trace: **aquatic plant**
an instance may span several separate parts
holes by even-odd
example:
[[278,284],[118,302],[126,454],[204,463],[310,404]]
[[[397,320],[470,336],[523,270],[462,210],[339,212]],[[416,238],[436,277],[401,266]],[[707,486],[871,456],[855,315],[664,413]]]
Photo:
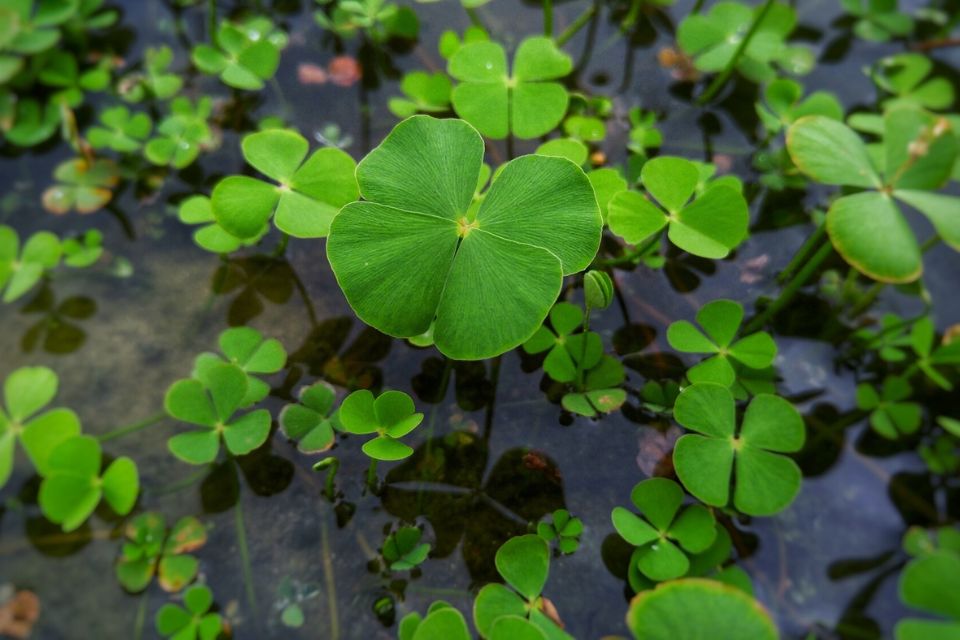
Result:
[[279,416],[280,427],[286,437],[297,442],[299,450],[304,453],[318,453],[329,449],[334,444],[335,430],[342,430],[338,414],[334,409],[336,394],[334,388],[323,380],[300,389],[297,404],[289,404],[284,407]]
[[172,49],[166,46],[150,47],[144,52],[143,70],[139,72],[133,72],[126,75],[117,83],[117,89],[121,98],[129,102],[137,103],[150,98],[158,100],[167,100],[173,98],[182,88],[183,80],[179,75],[170,71],[174,56]]
[[343,400],[338,411],[339,422],[345,432],[359,435],[378,434],[374,438],[365,442],[362,448],[363,452],[374,460],[392,461],[407,458],[413,453],[413,449],[399,440],[414,430],[423,420],[423,414],[416,412],[413,401],[407,394],[397,391],[388,391],[375,398],[371,391],[363,389],[353,392]]
[[359,33],[363,33],[373,41],[382,43],[394,38],[411,40],[417,37],[419,30],[419,21],[415,12],[409,7],[401,6],[386,0],[316,0],[317,4],[325,7],[314,12],[314,17],[317,24],[343,38],[355,37]]
[[272,78],[279,64],[280,52],[287,44],[287,34],[278,29],[268,17],[255,16],[236,23],[225,21],[220,23],[213,44],[200,43],[192,51],[191,58],[195,66],[204,73],[216,75],[228,86],[240,89],[255,90],[262,88],[265,81]]
[[954,103],[955,95],[953,86],[949,80],[940,76],[930,77],[934,65],[928,57],[918,53],[901,53],[880,59],[870,69],[870,76],[879,88],[891,95],[880,103],[885,110],[902,105],[912,106],[932,110],[946,110]]
[[12,228],[2,224],[0,228],[0,291],[3,291],[3,303],[13,302],[27,293],[39,282],[45,273],[59,264],[62,253],[62,245],[56,235],[45,231],[36,232],[28,238],[21,250],[19,234]]
[[[399,124],[356,168],[363,201],[346,205],[333,220],[327,245],[328,259],[350,305],[363,321],[392,336],[407,337],[422,335],[432,326],[434,343],[441,352],[456,359],[479,359],[495,356],[522,344],[537,330],[558,295],[563,275],[578,272],[590,263],[599,245],[601,220],[592,188],[581,170],[565,159],[529,155],[513,160],[502,169],[476,209],[471,206],[482,164],[483,142],[477,131],[463,121],[415,116]],[[497,300],[495,320],[483,316],[493,299]],[[484,278],[474,277],[482,269]]]
[[421,542],[423,531],[417,527],[401,527],[389,535],[382,546],[382,555],[391,571],[405,571],[415,568],[426,560],[431,548],[430,544]]
[[584,527],[582,520],[573,516],[565,509],[557,509],[550,516],[550,520],[543,519],[537,525],[537,535],[548,543],[556,543],[557,551],[563,554],[572,554],[579,548],[580,540]]
[[450,107],[450,99],[453,85],[449,77],[441,72],[428,73],[421,71],[414,71],[404,75],[400,87],[403,97],[389,98],[388,107],[393,114],[400,118],[406,118],[418,113],[430,113],[447,111]]
[[858,385],[856,393],[857,405],[860,409],[870,412],[870,424],[875,431],[885,438],[895,439],[901,435],[913,433],[920,427],[922,416],[922,408],[918,403],[907,401],[911,396],[913,391],[909,382],[902,378],[889,375],[883,382],[880,393],[871,383],[862,383]]
[[201,547],[207,542],[207,529],[200,521],[191,516],[181,518],[168,530],[163,515],[155,512],[147,512],[139,515],[127,522],[124,528],[125,540],[115,568],[116,579],[128,591],[135,593],[147,588],[156,574],[160,587],[167,592],[179,591],[196,578],[199,567],[198,559],[188,553]]
[[214,640],[222,633],[223,621],[221,615],[210,611],[213,601],[213,594],[206,585],[194,585],[186,590],[183,595],[184,606],[172,603],[166,603],[157,612],[155,619],[155,627],[158,634],[163,637],[178,640]]
[[784,78],[778,78],[765,85],[762,102],[756,102],[756,111],[769,136],[779,133],[802,117],[816,115],[839,121],[843,121],[844,109],[834,94],[827,91],[815,91],[804,97],[804,86],[795,80]]
[[248,327],[233,327],[222,331],[217,340],[222,354],[207,352],[198,355],[194,363],[193,377],[199,380],[204,380],[209,369],[225,362],[236,365],[247,375],[247,391],[239,407],[244,408],[260,402],[269,394],[270,386],[256,375],[267,375],[276,373],[282,369],[286,362],[286,352],[280,341],[274,338],[265,338],[258,330]]
[[170,102],[170,114],[160,121],[156,129],[156,135],[148,141],[144,148],[144,156],[151,163],[162,166],[169,166],[175,169],[183,169],[195,161],[201,150],[211,148],[214,144],[214,137],[208,123],[212,108],[212,103],[209,97],[200,98],[195,105],[185,96],[179,96]]
[[78,157],[59,164],[54,171],[55,184],[44,191],[42,198],[44,208],[55,214],[64,214],[71,210],[84,214],[95,212],[103,208],[114,197],[113,189],[119,182],[119,170],[116,164],[108,159],[99,159],[89,160],[83,157]]
[[900,574],[899,585],[900,600],[909,607],[933,615],[935,619],[908,618],[898,622],[895,629],[896,640],[917,640],[940,637],[947,638],[960,632],[960,607],[953,596],[960,584],[960,538],[955,530],[948,526],[938,530],[935,543],[926,532],[910,530],[904,538],[904,547],[913,557]]
[[140,112],[132,114],[125,106],[117,106],[101,111],[100,116],[101,126],[93,126],[87,132],[87,138],[92,148],[96,149],[109,148],[120,153],[129,153],[137,151],[141,148],[149,136],[152,129],[152,121],[147,113]]
[[240,239],[228,232],[216,221],[209,196],[195,195],[183,201],[179,206],[177,215],[180,221],[189,225],[202,225],[193,234],[194,242],[205,250],[221,254],[230,253],[244,246],[256,244],[268,230],[265,226],[261,234],[247,239]]
[[899,10],[897,0],[841,0],[841,6],[855,19],[853,30],[858,37],[870,41],[883,42],[910,34],[914,28],[914,20],[910,15]]

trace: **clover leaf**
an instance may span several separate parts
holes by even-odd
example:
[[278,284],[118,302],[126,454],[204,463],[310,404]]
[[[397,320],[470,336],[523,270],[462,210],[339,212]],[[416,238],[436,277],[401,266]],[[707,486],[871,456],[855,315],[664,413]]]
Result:
[[57,183],[45,190],[42,195],[43,206],[49,211],[56,214],[64,214],[73,209],[82,214],[92,213],[104,207],[113,198],[113,189],[119,182],[119,167],[110,159],[98,159],[90,160],[80,157],[62,162],[56,167],[53,174]]
[[37,74],[37,78],[40,83],[56,90],[50,97],[50,102],[58,105],[62,104],[74,109],[78,108],[83,102],[86,92],[102,91],[109,87],[110,77],[108,63],[105,59],[95,67],[81,72],[76,57],[70,52],[56,50],[43,59],[43,65]]
[[897,0],[878,1],[874,0],[841,0],[841,4],[848,13],[856,18],[853,28],[854,33],[861,39],[877,42],[885,42],[891,39],[907,36],[913,31],[914,25],[913,19],[909,14],[898,11]]
[[426,560],[431,547],[428,543],[420,543],[423,531],[417,527],[402,527],[387,537],[382,550],[383,556],[392,571],[404,571],[414,568]]
[[708,73],[720,72],[733,62],[740,73],[753,82],[767,82],[777,76],[773,64],[793,73],[806,73],[813,65],[812,53],[804,47],[786,45],[786,40],[796,25],[796,13],[792,6],[775,2],[765,13],[756,28],[745,50],[740,51],[740,46],[755,20],[761,17],[762,6],[752,7],[739,2],[716,2],[708,12],[689,14],[680,24],[677,30],[677,41],[684,52],[693,57],[696,69]]
[[558,640],[571,638],[543,613],[541,594],[549,574],[549,548],[546,542],[536,535],[529,534],[509,539],[499,548],[495,556],[495,564],[498,572],[509,586],[497,583],[486,584],[478,593],[474,603],[474,623],[481,637],[491,638],[499,618],[515,616],[530,622],[550,638]]
[[940,548],[929,552],[909,562],[900,574],[899,593],[901,601],[909,607],[937,616],[939,619],[905,619],[898,622],[895,629],[896,640],[924,640],[932,638],[952,638],[960,634],[960,604],[956,597],[960,584],[960,553],[955,549]]
[[776,640],[779,636],[777,629],[769,615],[758,602],[738,588],[713,580],[698,578],[687,578],[658,585],[656,589],[642,592],[631,601],[627,622],[635,640],[667,640],[683,638],[723,638],[727,640]]
[[884,168],[882,178],[861,138],[845,124],[819,116],[802,117],[789,128],[786,145],[794,162],[801,171],[818,182],[867,189],[835,199],[827,212],[826,227],[834,247],[848,263],[869,277],[884,282],[902,283],[915,280],[923,273],[920,247],[897,202],[901,202],[925,214],[946,244],[960,251],[960,219],[954,213],[960,205],[960,198],[931,192],[948,182],[960,146],[947,121],[910,106],[887,110],[884,117]]
[[171,603],[164,604],[157,612],[155,619],[156,632],[163,637],[173,640],[214,640],[221,634],[223,623],[220,614],[209,612],[214,600],[209,588],[204,585],[194,585],[185,591],[183,597],[184,607]]
[[699,353],[716,354],[687,370],[687,378],[692,382],[713,382],[731,387],[738,377],[733,362],[752,369],[764,369],[771,366],[776,358],[777,348],[773,339],[767,332],[758,332],[735,340],[743,319],[744,311],[742,305],[734,301],[721,299],[705,304],[697,313],[696,320],[703,327],[703,332],[687,320],[679,320],[670,324],[667,331],[667,340],[671,347],[682,353]]
[[579,546],[584,527],[581,519],[573,516],[565,509],[557,509],[551,514],[549,523],[545,518],[537,524],[537,535],[548,543],[556,541],[558,551],[563,554],[572,554]]
[[45,517],[52,522],[60,525],[65,532],[73,531],[82,525],[93,512],[103,498],[118,515],[126,515],[134,507],[139,491],[139,477],[136,465],[129,457],[118,457],[101,473],[101,448],[97,440],[89,436],[76,436],[64,440],[51,450],[47,459],[38,497],[39,504]]
[[108,148],[121,153],[127,153],[139,150],[149,136],[152,126],[152,121],[146,113],[131,114],[125,106],[117,106],[103,111],[100,115],[100,121],[103,126],[95,126],[90,128],[87,133],[87,138],[91,146],[95,149]]
[[218,75],[225,84],[238,89],[255,90],[262,89],[265,81],[273,77],[279,64],[280,52],[287,44],[287,35],[275,26],[268,17],[252,17],[240,23],[221,22],[217,30],[216,45],[200,44],[193,49],[191,56],[193,63],[204,73]]
[[471,207],[482,166],[484,144],[478,132],[462,120],[438,120],[425,116],[415,116],[398,124],[380,145],[358,164],[357,174],[364,201],[348,204],[334,219],[327,244],[328,260],[348,301],[360,319],[388,335],[405,338],[424,334],[433,323],[433,338],[438,349],[450,358],[472,360],[492,357],[522,344],[538,329],[560,292],[563,275],[578,272],[591,262],[600,243],[601,220],[592,188],[581,170],[566,159],[525,155],[505,165],[477,208]]
[[314,238],[326,236],[332,219],[343,205],[356,199],[358,194],[354,173],[356,165],[349,155],[337,148],[321,148],[307,158],[309,147],[307,140],[293,130],[271,129],[247,135],[241,144],[244,157],[248,163],[279,185],[246,176],[230,176],[222,180],[214,187],[211,198],[213,213],[219,224],[228,232],[243,240],[260,235],[271,217],[279,229],[295,237]]
[[398,640],[472,640],[466,621],[461,613],[446,602],[436,601],[430,605],[427,615],[423,618],[418,612],[412,612],[406,615],[400,622],[398,632]]
[[884,381],[880,394],[870,383],[862,383],[857,387],[856,394],[857,405],[860,409],[871,412],[869,420],[872,428],[883,437],[894,440],[901,435],[915,432],[921,424],[922,414],[922,407],[917,402],[904,402],[912,395],[912,389],[908,381],[900,377],[888,376]]
[[254,375],[272,374],[281,370],[286,362],[286,352],[278,339],[266,339],[258,330],[248,327],[233,327],[223,331],[217,340],[223,355],[208,352],[198,355],[195,361],[192,377],[204,381],[207,369],[226,361],[239,367],[247,376],[247,390],[240,407],[247,407],[261,401],[269,394],[271,386]]
[[340,429],[339,418],[333,410],[336,397],[333,387],[324,381],[320,381],[301,389],[298,403],[286,405],[279,415],[280,427],[287,438],[298,442],[298,449],[304,453],[317,453],[328,450],[334,443],[334,429]]
[[557,126],[565,115],[569,100],[568,92],[562,84],[552,81],[570,74],[573,67],[571,58],[546,37],[530,37],[521,42],[514,57],[512,72],[508,72],[506,55],[502,46],[494,42],[476,42],[462,46],[448,60],[448,73],[459,82],[452,92],[451,99],[455,112],[487,137],[498,139],[513,135],[521,139],[530,139],[546,134]]
[[555,305],[549,315],[552,330],[543,325],[522,346],[527,353],[534,354],[548,351],[543,367],[545,372],[556,382],[572,382],[577,377],[579,363],[583,354],[582,368],[587,369],[596,366],[603,354],[602,343],[599,335],[593,332],[570,335],[583,324],[583,312],[579,306],[570,303],[562,302]]
[[918,53],[903,53],[886,57],[878,61],[871,69],[871,77],[879,88],[893,95],[882,101],[883,108],[888,109],[898,105],[905,105],[935,110],[948,109],[954,102],[954,89],[950,81],[942,77],[929,78],[934,65],[929,57]]
[[98,229],[90,229],[77,238],[67,238],[62,243],[63,261],[65,265],[75,268],[81,268],[91,266],[103,255],[102,234]]
[[3,383],[4,406],[0,408],[0,489],[4,486],[12,473],[16,441],[18,440],[38,473],[45,476],[50,469],[49,459],[53,450],[61,443],[80,434],[81,428],[79,419],[73,411],[63,408],[56,408],[40,413],[53,399],[57,392],[59,378],[51,369],[44,367],[22,367],[11,373]]
[[144,55],[143,72],[135,72],[124,77],[118,84],[118,91],[123,99],[130,102],[139,102],[150,96],[160,100],[170,99],[180,91],[183,81],[179,75],[169,72],[169,68],[173,61],[173,53],[170,47],[166,46],[147,48]]
[[701,181],[701,172],[697,165],[683,158],[663,156],[646,162],[641,171],[641,180],[648,193],[660,206],[634,191],[623,191],[613,196],[608,205],[607,223],[613,232],[631,244],[640,243],[667,227],[669,240],[679,248],[691,254],[707,258],[724,258],[746,237],[749,218],[746,202],[738,190],[725,183],[717,183],[707,187],[705,191],[690,201]]
[[[561,400],[563,408],[573,413],[593,418],[602,413],[610,413],[618,409],[626,400],[626,391],[618,386],[625,381],[625,373],[623,365],[619,359],[607,355],[603,355],[595,365],[589,368],[584,367],[583,381],[575,386],[575,390],[564,395]],[[574,358],[579,360],[579,353],[575,353]]]
[[13,228],[0,224],[0,291],[3,291],[3,302],[7,303],[12,302],[24,295],[40,281],[46,271],[57,266],[60,260],[62,250],[60,241],[54,234],[44,231],[33,233],[21,249],[19,236]]
[[914,363],[911,372],[919,369],[932,381],[943,389],[950,392],[953,388],[953,384],[936,367],[945,365],[952,366],[960,366],[960,341],[956,340],[936,346],[935,328],[932,319],[928,316],[924,316],[915,322],[911,328],[910,335],[910,344],[917,358]]
[[705,551],[713,543],[716,533],[712,513],[701,505],[691,505],[680,511],[684,494],[679,485],[671,480],[663,478],[651,478],[637,484],[631,492],[631,500],[643,518],[622,507],[615,507],[611,515],[614,526],[623,539],[637,548],[631,559],[642,574],[654,581],[672,580],[687,574],[690,564],[687,553],[699,553]]
[[757,102],[756,111],[768,133],[776,134],[803,116],[818,115],[839,121],[843,120],[844,110],[835,95],[826,91],[816,91],[803,98],[804,87],[799,83],[788,78],[776,78],[764,88],[764,103]]
[[400,85],[401,90],[405,97],[399,97],[389,98],[388,107],[393,114],[400,118],[405,118],[420,112],[443,112],[449,109],[452,84],[448,76],[441,72],[429,73],[421,71],[415,71],[404,75]]
[[25,98],[17,100],[15,105],[10,106],[11,115],[0,121],[0,128],[3,132],[5,139],[15,145],[22,147],[29,147],[39,144],[52,136],[58,129],[61,123],[61,115],[60,106],[52,100],[43,105],[35,99]]
[[798,451],[803,446],[805,435],[802,418],[790,402],[778,396],[767,394],[757,395],[748,406],[738,430],[734,398],[728,388],[715,383],[698,383],[685,388],[676,401],[674,415],[678,423],[694,433],[684,435],[676,443],[673,458],[678,477],[689,492],[707,505],[725,507],[730,500],[731,475],[733,479],[733,505],[743,513],[757,516],[774,514],[786,508],[800,491],[801,471],[794,461],[780,454]]
[[200,150],[212,147],[214,143],[214,138],[207,121],[211,113],[212,103],[209,97],[200,98],[194,106],[187,97],[179,96],[170,103],[171,112],[157,127],[157,136],[151,139],[144,148],[144,155],[151,163],[161,166],[169,166],[175,169],[182,169],[192,164],[199,154]]
[[345,431],[349,433],[364,435],[376,433],[377,437],[365,442],[362,448],[365,454],[376,460],[391,461],[407,458],[413,453],[413,449],[399,440],[412,431],[423,421],[423,414],[415,412],[415,406],[409,395],[399,391],[388,391],[375,398],[370,391],[366,389],[355,391],[345,398],[339,410],[339,419]]
[[216,220],[209,197],[197,195],[184,200],[178,209],[178,217],[184,224],[203,225],[193,233],[193,239],[196,244],[205,250],[221,254],[233,252],[243,246],[250,246],[259,241],[269,228],[265,225],[259,234],[247,239],[240,239],[226,231]]
[[168,448],[178,459],[191,464],[206,464],[214,461],[219,453],[221,436],[230,454],[239,456],[249,453],[263,444],[269,435],[271,423],[269,412],[264,409],[256,410],[233,419],[235,413],[248,397],[248,377],[240,367],[230,364],[212,364],[201,369],[202,381],[197,379],[185,379],[175,382],[167,391],[164,402],[166,412],[172,417],[201,428],[169,438]]
[[122,586],[132,594],[145,590],[154,576],[158,574],[158,582],[165,591],[172,592],[178,591],[195,578],[199,567],[197,559],[187,553],[203,546],[207,539],[206,528],[196,518],[189,516],[182,518],[168,531],[163,516],[153,511],[136,516],[124,526],[125,541],[115,568],[116,577]]

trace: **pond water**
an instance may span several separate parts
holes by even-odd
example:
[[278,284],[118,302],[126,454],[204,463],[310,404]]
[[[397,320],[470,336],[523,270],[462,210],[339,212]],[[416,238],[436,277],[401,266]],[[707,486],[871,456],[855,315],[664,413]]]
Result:
[[[270,13],[291,35],[275,80],[253,97],[232,93],[214,78],[183,71],[188,96],[213,95],[225,112],[222,146],[148,196],[125,188],[105,212],[54,218],[39,207],[53,167],[73,154],[63,143],[24,153],[6,147],[0,160],[0,221],[24,233],[41,228],[63,234],[89,228],[102,229],[108,257],[92,269],[62,272],[18,304],[0,306],[0,377],[25,364],[51,366],[61,377],[57,404],[77,410],[87,432],[98,434],[157,415],[169,384],[189,374],[194,356],[214,347],[225,327],[248,324],[281,341],[291,358],[264,405],[276,416],[298,385],[318,378],[353,379],[410,393],[427,417],[417,436],[418,453],[407,462],[379,467],[387,485],[378,497],[363,488],[367,464],[356,439],[346,438],[334,451],[341,463],[334,503],[322,496],[324,476],[276,430],[266,445],[237,465],[228,462],[211,470],[187,466],[170,456],[165,441],[179,429],[171,419],[105,444],[109,454],[137,460],[144,488],[137,509],[161,511],[169,521],[193,514],[210,526],[209,542],[198,553],[202,573],[238,638],[393,638],[397,629],[383,599],[392,600],[396,619],[441,597],[468,612],[475,588],[496,577],[492,557],[499,544],[562,505],[587,523],[580,551],[553,562],[547,592],[575,638],[627,635],[622,552],[611,537],[610,513],[661,458],[669,425],[639,410],[633,398],[623,410],[598,421],[568,419],[545,391],[542,369],[518,350],[491,362],[452,365],[445,395],[438,397],[445,366],[438,352],[384,337],[356,319],[336,285],[320,241],[292,241],[282,258],[271,254],[278,237],[226,260],[198,249],[176,215],[176,202],[246,168],[237,141],[259,118],[277,113],[309,136],[334,123],[353,141],[345,149],[358,159],[387,134],[398,120],[385,108],[403,70],[443,68],[435,46],[441,31],[470,24],[457,2],[415,5],[422,24],[419,44],[385,59],[378,75],[356,41],[337,44],[312,22],[313,2],[277,1]],[[885,638],[903,612],[885,554],[897,549],[908,524],[930,524],[942,499],[960,516],[960,493],[937,492],[913,450],[877,442],[860,421],[849,424],[857,378],[830,342],[828,305],[802,295],[778,319],[780,392],[795,401],[807,420],[809,446],[798,456],[806,476],[800,497],[776,517],[737,522],[735,545],[762,601],[787,638]],[[617,113],[603,147],[612,163],[624,159],[627,108],[638,104],[663,114],[664,153],[721,162],[748,182],[754,231],[732,260],[714,263],[676,256],[665,270],[620,270],[615,274],[623,298],[599,315],[596,328],[625,360],[629,389],[678,365],[664,338],[666,327],[715,297],[742,301],[750,314],[756,297],[777,292],[774,278],[813,227],[783,223],[801,219],[804,202],[765,191],[752,182],[751,156],[755,143],[754,86],[736,81],[715,108],[697,108],[658,62],[657,51],[672,43],[676,18],[644,18],[632,38],[621,38],[611,16],[623,10],[604,4],[595,21],[566,45],[578,64],[571,84],[584,91],[612,95]],[[0,497],[0,581],[37,592],[43,612],[34,635],[40,638],[132,638],[145,615],[144,637],[153,637],[152,615],[168,598],[156,588],[139,597],[124,593],[112,574],[120,544],[116,519],[104,510],[69,535],[43,520],[35,503],[39,480],[21,463]],[[802,36],[822,57],[805,85],[834,91],[847,107],[873,105],[875,89],[861,67],[900,46],[851,40],[836,1],[797,1]],[[203,10],[173,11],[169,3],[125,1],[116,43],[126,60],[139,60],[146,46],[167,44],[175,50],[175,69],[188,69],[186,47],[205,38]],[[413,576],[387,578],[369,568],[389,526],[403,518],[425,524],[435,553]],[[940,245],[926,255],[927,282],[940,330],[960,319],[957,260]],[[541,28],[540,7],[515,0],[492,0],[478,15],[507,47]],[[349,86],[305,84],[297,79],[300,64],[326,65],[336,55],[354,56],[369,68],[362,82]],[[307,624],[298,631],[281,626],[277,589],[286,578],[316,590],[303,604]],[[918,300],[890,293],[876,307],[908,315],[921,309]],[[956,82],[957,49],[946,49],[937,68]],[[556,23],[563,29],[584,7],[572,2],[559,5]],[[665,16],[685,16],[693,2],[678,2]],[[503,160],[512,150],[493,144],[488,157]],[[530,153],[537,143],[516,143],[513,154]],[[219,2],[223,14],[235,3]]]

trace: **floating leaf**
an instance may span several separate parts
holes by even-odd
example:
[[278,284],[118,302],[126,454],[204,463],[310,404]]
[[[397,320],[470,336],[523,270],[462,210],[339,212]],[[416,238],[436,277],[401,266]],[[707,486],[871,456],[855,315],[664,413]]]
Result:
[[258,330],[248,327],[233,327],[223,331],[217,340],[223,355],[208,352],[201,354],[196,358],[192,377],[203,381],[208,368],[226,361],[239,367],[247,376],[247,392],[242,401],[241,408],[253,405],[264,399],[270,393],[270,386],[256,375],[267,375],[279,372],[286,364],[286,353],[280,341],[273,338],[267,339]]
[[377,460],[391,461],[406,458],[413,454],[413,449],[399,440],[415,429],[423,420],[423,414],[415,412],[413,400],[405,393],[398,391],[388,391],[375,398],[369,390],[359,390],[352,393],[344,399],[339,411],[339,419],[345,431],[359,435],[378,434],[375,438],[366,442],[361,449],[370,457]]
[[3,302],[8,303],[16,300],[31,290],[49,269],[56,267],[60,260],[62,250],[60,241],[54,234],[44,231],[34,233],[20,250],[20,239],[14,228],[0,224],[0,291],[3,291]]
[[402,527],[387,538],[383,547],[383,556],[392,571],[403,571],[411,569],[419,565],[426,559],[431,547],[426,543],[421,543],[422,531],[416,527]]
[[264,81],[273,77],[279,64],[281,50],[287,45],[287,35],[275,27],[269,18],[257,16],[240,23],[221,22],[217,30],[216,45],[200,44],[193,49],[191,57],[195,65],[205,73],[218,75],[226,85],[240,89],[258,90],[264,87]]
[[84,158],[74,158],[59,164],[54,171],[55,185],[45,190],[42,196],[43,207],[54,214],[64,214],[73,209],[82,214],[95,212],[104,207],[113,197],[113,188],[119,183],[119,169],[113,161],[106,159],[96,159],[91,162]]
[[280,426],[287,438],[298,442],[298,449],[304,453],[317,453],[328,450],[334,443],[334,424],[335,418],[331,415],[336,397],[333,387],[324,381],[320,381],[308,387],[302,388],[299,395],[299,403],[286,405],[279,415]]

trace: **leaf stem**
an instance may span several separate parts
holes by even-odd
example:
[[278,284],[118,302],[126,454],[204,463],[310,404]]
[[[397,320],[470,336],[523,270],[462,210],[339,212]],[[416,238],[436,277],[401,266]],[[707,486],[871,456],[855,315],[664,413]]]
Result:
[[820,266],[833,252],[833,245],[829,242],[825,242],[813,256],[782,290],[781,294],[745,327],[743,333],[745,335],[755,332],[762,327],[789,302]]
[[339,460],[334,455],[313,465],[314,471],[320,471],[324,469],[328,469],[325,481],[324,495],[331,503],[335,498],[335,478],[339,468]]
[[788,280],[793,274],[809,256],[814,249],[820,244],[826,233],[825,222],[821,222],[812,233],[799,248],[785,268],[777,276],[777,281],[782,283]]
[[571,39],[581,29],[586,25],[597,11],[596,3],[593,3],[579,15],[556,39],[556,43],[558,47],[563,45]]
[[583,363],[586,356],[589,331],[591,309],[586,306],[582,328],[583,337],[580,356],[576,364],[576,382],[578,391],[583,391]]
[[340,632],[339,627],[336,591],[335,578],[329,542],[329,537],[326,519],[321,519],[321,540],[323,564],[325,581],[327,586],[327,601],[329,613],[330,636],[331,640],[338,640]]
[[704,93],[697,100],[698,104],[702,105],[710,101],[724,85],[732,74],[736,67],[738,60],[743,54],[764,19],[774,5],[774,0],[767,0],[757,14],[749,29],[735,51],[733,56],[719,75],[715,77]]
[[464,7],[472,25],[481,29],[487,32],[487,30],[484,24],[475,8],[471,7]]
[[375,495],[378,493],[378,481],[377,472],[378,460],[371,458],[367,473],[366,484],[371,493]]
[[146,591],[139,596],[139,602],[134,623],[134,640],[140,640],[142,636],[145,623],[146,616],[147,602]]
[[214,46],[218,46],[216,13],[216,0],[208,0],[207,4],[208,16],[208,36],[211,44]]
[[252,613],[252,617],[256,618],[258,614],[258,610],[255,591],[253,581],[253,574],[250,556],[245,529],[244,522],[242,504],[242,496],[237,501],[235,509],[235,524],[238,549],[241,559],[244,584],[247,599]]
[[601,260],[597,260],[593,263],[592,267],[613,267],[628,264],[636,264],[638,258],[644,254],[653,245],[660,241],[662,232],[658,232],[649,238],[644,242],[633,250],[625,253],[619,257]]
[[168,415],[164,412],[161,412],[138,422],[120,427],[114,429],[105,433],[96,436],[96,439],[101,442],[117,439],[151,426],[165,419]]
[[552,37],[553,31],[553,7],[552,0],[543,0],[544,16],[544,36],[548,37]]

